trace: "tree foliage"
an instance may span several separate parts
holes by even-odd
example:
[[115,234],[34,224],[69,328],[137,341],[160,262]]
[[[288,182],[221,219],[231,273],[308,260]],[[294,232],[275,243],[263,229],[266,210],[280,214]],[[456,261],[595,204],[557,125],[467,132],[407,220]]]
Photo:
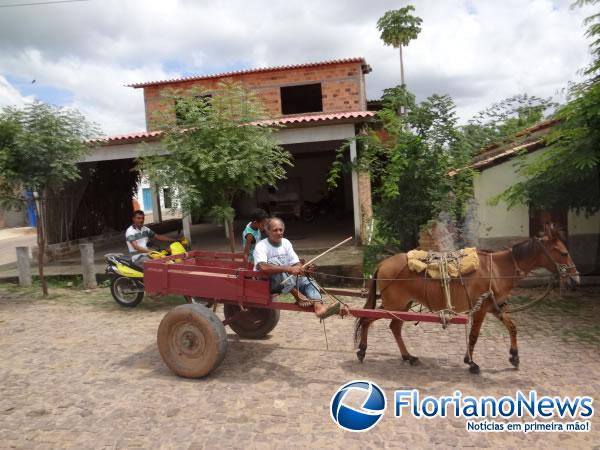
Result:
[[6,207],[14,206],[21,207],[27,202],[26,191],[37,194],[36,211],[38,218],[38,252],[40,256],[38,260],[43,293],[47,296],[47,289],[43,275],[43,256],[45,249],[45,237],[43,209],[40,205],[44,202],[46,193],[51,190],[58,190],[67,182],[76,180],[80,177],[77,165],[89,148],[85,141],[98,133],[96,127],[90,123],[77,111],[56,107],[38,101],[27,104],[23,109],[5,107],[0,114],[0,202]]
[[[432,95],[420,103],[416,102],[414,96],[401,86],[384,90],[382,109],[377,112],[378,129],[372,130],[368,135],[359,137],[359,158],[353,163],[357,170],[370,171],[373,182],[373,191],[378,235],[388,243],[394,244],[405,250],[416,247],[420,227],[443,210],[450,211],[455,217],[462,217],[466,201],[470,195],[470,171],[464,171],[457,177],[451,178],[446,175],[450,168],[464,167],[470,159],[457,124],[454,101],[448,95]],[[329,185],[334,187],[346,168],[343,157],[344,148],[341,148],[330,172]],[[396,112],[399,104],[408,105],[407,113],[399,117]]]
[[[586,19],[585,23],[588,27],[586,33],[591,40],[590,48],[595,61],[583,71],[588,76],[585,81],[571,86],[569,102],[559,108],[555,116],[559,123],[546,138],[546,149],[531,162],[520,160],[518,170],[524,180],[510,187],[501,196],[509,205],[526,204],[538,209],[569,208],[591,213],[600,209],[600,27],[600,13],[596,13]],[[597,4],[599,0],[579,0],[574,5],[575,7],[587,4]]]
[[73,181],[79,178],[79,171],[76,164],[89,149],[85,141],[97,133],[96,128],[91,124],[77,111],[56,107],[40,102],[33,102],[20,109],[10,107],[4,108],[0,114],[0,199],[5,204],[21,204],[27,201],[25,191],[38,192],[41,196],[48,187],[57,188],[69,181]]
[[178,115],[177,122],[171,116],[160,118],[164,126],[165,136],[162,142],[169,152],[168,156],[149,155],[142,159],[142,169],[159,185],[172,187],[183,207],[188,210],[201,207],[206,210],[215,221],[232,221],[234,214],[232,204],[236,196],[245,193],[253,193],[257,187],[276,184],[277,180],[285,178],[286,166],[291,165],[290,154],[278,145],[274,138],[275,127],[256,123],[267,118],[265,110],[255,94],[245,89],[238,83],[222,82],[211,96],[201,91],[188,92],[183,98],[177,91],[165,95],[165,102],[176,102]]
[[385,45],[389,45],[395,48],[408,45],[410,41],[416,39],[421,30],[422,19],[411,14],[415,9],[411,4],[396,10],[387,11],[377,22],[377,29],[381,32],[380,37],[383,41]]
[[[472,170],[468,169],[474,155],[487,145],[514,138],[516,133],[536,123],[553,104],[550,100],[526,95],[517,95],[498,102],[478,114],[465,126],[458,125],[454,101],[447,95],[434,94],[419,103],[402,85],[384,90],[383,107],[376,115],[376,124],[368,134],[357,138],[359,151],[358,159],[352,164],[357,170],[370,172],[373,182],[373,196],[376,220],[376,240],[406,250],[416,247],[421,227],[442,213],[457,225],[462,225],[469,202],[473,195]],[[336,186],[342,172],[349,169],[343,155],[346,145],[339,150],[329,176],[329,186]],[[400,105],[407,105],[406,115],[398,116],[397,112]]]
[[550,98],[546,99],[524,93],[506,98],[477,113],[462,130],[465,138],[475,153],[489,145],[512,141],[518,132],[537,123],[549,115],[558,105]]

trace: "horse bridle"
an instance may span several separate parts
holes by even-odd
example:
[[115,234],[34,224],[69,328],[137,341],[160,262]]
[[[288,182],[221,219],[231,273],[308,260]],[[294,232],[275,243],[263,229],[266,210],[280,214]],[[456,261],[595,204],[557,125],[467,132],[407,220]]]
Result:
[[[547,249],[543,244],[539,238],[534,238],[534,241],[538,243],[547,257],[555,266],[560,277],[563,278],[570,276],[578,276],[579,272],[576,269],[575,263],[571,265],[565,264],[561,264],[555,261],[552,256]],[[569,274],[567,270],[575,269],[575,274]]]
[[[546,248],[541,241],[541,239],[536,237],[532,239],[535,243],[539,244],[543,251],[545,255],[557,269],[557,272],[560,278],[564,278],[572,275],[578,277],[579,273],[576,269],[575,264],[571,265],[557,263],[552,256]],[[514,256],[514,252],[510,249],[513,262],[518,275],[520,276],[525,273],[520,267]],[[575,269],[575,274],[569,274],[567,270]]]

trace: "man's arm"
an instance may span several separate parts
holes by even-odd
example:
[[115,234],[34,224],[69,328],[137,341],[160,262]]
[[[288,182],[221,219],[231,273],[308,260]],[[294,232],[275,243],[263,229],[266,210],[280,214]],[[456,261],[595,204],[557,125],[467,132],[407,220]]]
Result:
[[160,241],[170,242],[174,242],[178,240],[166,236],[164,235],[156,234],[151,238],[154,238]]
[[295,275],[302,276],[306,273],[302,266],[301,261],[293,265],[275,265],[264,262],[261,262],[256,265],[258,269],[265,272],[269,274],[278,273],[287,273],[291,275]]
[[248,262],[249,259],[250,249],[255,240],[254,236],[252,234],[248,233],[245,237],[244,252],[243,250],[244,256],[244,262]]
[[137,241],[130,241],[130,243],[136,251],[144,253],[148,253],[153,250],[151,250],[140,246],[135,242]]

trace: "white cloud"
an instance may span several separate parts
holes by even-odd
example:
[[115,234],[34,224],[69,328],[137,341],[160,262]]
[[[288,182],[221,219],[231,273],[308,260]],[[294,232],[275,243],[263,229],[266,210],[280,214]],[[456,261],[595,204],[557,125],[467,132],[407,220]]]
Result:
[[[282,2],[237,0],[210,3],[187,0],[105,0],[76,3],[5,9],[0,17],[0,74],[8,78],[37,79],[37,84],[22,94],[4,78],[0,78],[0,102],[19,101],[36,94],[36,87],[65,90],[71,94],[66,102],[82,111],[110,134],[144,129],[144,109],[141,91],[123,87],[126,83],[176,77],[181,75],[213,73],[233,69],[306,62],[363,55],[375,70],[367,76],[368,98],[378,98],[382,89],[397,84],[399,77],[397,50],[383,45],[374,24],[385,11],[403,6],[394,1],[372,0]],[[518,92],[548,97],[564,86],[589,59],[582,21],[590,10],[569,10],[570,0],[507,0],[502,2],[453,0],[415,0],[416,14],[423,18],[423,32],[405,51],[407,85],[421,98],[434,93],[448,93],[454,97],[463,120],[493,102]]]
[[4,76],[0,75],[0,107],[9,106],[21,106],[28,102],[34,101],[32,96],[22,96],[19,91],[12,86]]

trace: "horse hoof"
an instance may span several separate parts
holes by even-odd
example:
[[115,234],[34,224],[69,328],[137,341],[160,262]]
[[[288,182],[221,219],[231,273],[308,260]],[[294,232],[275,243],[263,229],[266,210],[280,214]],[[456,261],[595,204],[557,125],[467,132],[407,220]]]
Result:
[[479,374],[480,372],[480,368],[476,363],[472,362],[470,365],[469,370],[470,373],[475,374]]
[[465,364],[471,364],[472,361],[471,360],[468,355],[466,355],[463,360]]
[[356,353],[358,360],[362,363],[365,357],[366,353],[364,350],[358,350]]
[[512,347],[509,351],[510,355],[509,362],[516,368],[520,367],[519,366],[520,361],[518,353],[518,349],[512,349]]
[[409,364],[415,366],[413,365],[417,365],[419,362],[419,361],[418,357],[415,357],[411,355],[405,356],[403,354],[402,359],[405,361],[409,361]]

